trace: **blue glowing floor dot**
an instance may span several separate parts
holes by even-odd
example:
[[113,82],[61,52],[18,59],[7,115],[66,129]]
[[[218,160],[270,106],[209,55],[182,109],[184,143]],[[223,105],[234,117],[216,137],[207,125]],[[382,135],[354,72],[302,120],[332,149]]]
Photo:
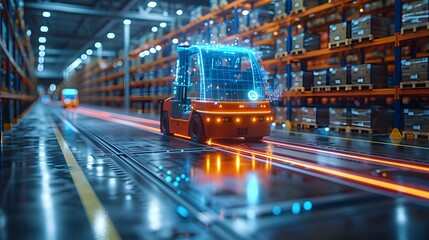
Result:
[[186,175],[185,174],[181,174],[181,178],[184,179],[186,178]]
[[169,171],[168,169],[167,174],[170,175],[171,173],[170,169]]
[[180,205],[176,207],[176,211],[181,217],[185,218],[189,217],[189,213],[187,209],[184,207]]
[[296,202],[292,204],[292,213],[295,214],[299,214],[301,209],[300,204],[297,202]]
[[182,179],[180,177],[176,177],[176,181],[178,182]]
[[174,187],[178,187],[179,183],[175,181],[173,184]]
[[278,206],[274,206],[276,207],[273,207],[272,211],[274,215],[280,215],[281,211],[281,208]]
[[171,182],[171,178],[172,177],[168,176],[165,178],[166,182]]
[[188,182],[190,181],[189,177],[186,177],[185,181]]
[[308,211],[312,209],[312,203],[309,201],[305,201],[303,205],[303,208]]
[[164,168],[161,166],[159,166],[159,169],[162,170]]

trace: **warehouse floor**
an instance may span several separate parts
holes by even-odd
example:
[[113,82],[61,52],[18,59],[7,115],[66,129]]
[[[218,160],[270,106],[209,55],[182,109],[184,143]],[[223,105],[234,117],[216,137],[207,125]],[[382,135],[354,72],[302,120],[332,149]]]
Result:
[[429,147],[424,141],[406,140],[399,144],[390,143],[386,135],[369,137],[328,132],[287,132],[282,129],[273,129],[272,135],[262,142],[249,144],[239,140],[216,140],[210,145],[195,144],[185,139],[164,136],[159,133],[156,117],[148,117],[135,114],[126,114],[109,109],[84,106],[65,110],[55,103],[47,105],[36,103],[14,129],[5,133],[2,148],[0,190],[1,197],[0,218],[0,239],[74,239],[78,238],[171,239],[195,238],[210,239],[277,239],[289,236],[294,239],[316,238],[321,239],[424,239],[429,233],[425,223],[429,213],[428,164]]

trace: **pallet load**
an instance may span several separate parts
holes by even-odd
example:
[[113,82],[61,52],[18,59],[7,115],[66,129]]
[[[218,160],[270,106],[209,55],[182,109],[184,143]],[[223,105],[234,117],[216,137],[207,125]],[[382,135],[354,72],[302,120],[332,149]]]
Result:
[[353,90],[360,90],[378,88],[383,88],[387,86],[387,65],[367,64],[361,64],[359,65],[355,65],[351,66],[351,81]]
[[344,108],[329,108],[329,128],[337,131],[338,132],[347,132],[351,125],[351,113],[350,109]]
[[329,41],[328,46],[330,49],[332,48],[349,45],[350,44],[351,32],[351,27],[350,22],[341,22],[343,23],[334,24],[330,25],[329,30]]
[[291,54],[294,55],[298,54],[305,53],[308,51],[316,50],[320,49],[320,36],[316,34],[302,33],[292,36],[292,47]]
[[286,81],[287,74],[285,73],[281,74],[276,74],[276,84],[273,86],[277,89],[281,91],[285,90],[287,86],[286,87],[286,83],[287,79]]
[[429,139],[429,109],[404,109],[404,126],[403,137],[407,138],[416,139]]
[[309,71],[299,71],[295,72],[292,72],[291,76],[292,78],[291,91],[297,91],[302,92],[306,90],[310,90],[313,80],[313,73]]
[[361,42],[367,40],[371,41],[374,39],[389,36],[389,30],[390,20],[386,18],[370,15],[358,18],[351,21],[351,43],[357,42]]
[[326,91],[330,91],[329,82],[329,71],[327,70],[316,70],[314,71],[313,72],[313,85],[310,89],[314,92]]
[[287,56],[288,55],[286,49],[287,42],[287,38],[283,37],[276,39],[276,52],[275,57],[276,59],[280,59]]
[[350,70],[346,65],[345,67],[329,68],[331,92],[333,90],[350,90],[352,89],[351,82],[351,77]]
[[292,0],[291,14],[296,14],[305,11],[310,8],[315,7],[321,4],[326,3],[326,1],[312,0]]
[[371,108],[351,108],[351,133],[365,133],[370,134],[377,133],[383,133],[387,131],[387,127],[389,124],[389,118],[390,113],[385,109],[379,107],[375,107]]
[[308,128],[306,129],[312,128],[327,127],[329,124],[329,110],[325,108],[307,107],[302,107],[301,110],[302,117],[301,128]]
[[415,32],[420,29],[429,29],[429,0],[419,0],[421,1],[416,1],[408,3],[404,3],[402,6],[402,23],[401,34],[405,34],[403,33],[409,31]]
[[270,59],[274,58],[275,52],[275,46],[269,45],[260,45],[255,47],[255,52],[257,57],[264,60],[266,59]]
[[255,28],[260,26],[266,23],[271,22],[272,22],[273,16],[273,11],[268,9],[260,8],[256,9],[253,9],[249,14],[249,29]]
[[418,58],[407,60],[401,60],[402,66],[402,81],[404,81],[400,83],[400,88],[429,88],[429,60],[428,56],[423,58]]
[[275,2],[275,6],[274,19],[273,19],[274,21],[279,19],[286,18],[286,0],[278,0]]

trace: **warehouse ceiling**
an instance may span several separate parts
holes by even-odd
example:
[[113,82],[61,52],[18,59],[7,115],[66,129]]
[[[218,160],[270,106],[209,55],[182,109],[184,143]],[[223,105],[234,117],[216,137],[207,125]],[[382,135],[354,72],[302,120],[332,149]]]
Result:
[[[169,24],[179,18],[189,18],[186,13],[196,6],[209,5],[209,0],[201,0],[197,1],[191,0],[151,0],[157,3],[154,8],[148,7],[149,0],[57,0],[24,0],[24,17],[26,25],[31,32],[31,41],[36,62],[35,70],[39,79],[62,79],[64,70],[90,48],[94,53],[93,58],[96,51],[94,44],[98,42],[102,43],[104,58],[114,58],[118,52],[123,49],[123,19],[131,19],[131,49],[141,44],[141,38],[149,33],[154,25],[158,27],[162,21]],[[45,46],[44,56],[40,57],[40,45]],[[181,17],[175,13],[180,8],[184,13]],[[115,37],[111,39],[107,38],[107,33],[114,33]],[[47,38],[45,43],[39,43],[40,37]],[[43,70],[38,66],[43,64]],[[39,61],[44,63],[38,65]]]

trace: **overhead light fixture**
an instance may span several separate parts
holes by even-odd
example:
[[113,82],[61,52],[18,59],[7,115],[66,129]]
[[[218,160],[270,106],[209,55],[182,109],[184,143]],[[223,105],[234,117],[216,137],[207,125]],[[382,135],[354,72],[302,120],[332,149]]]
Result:
[[42,14],[43,17],[49,18],[51,15],[52,14],[48,11],[44,11]]
[[151,55],[149,54],[151,53],[147,50],[146,50],[143,52],[145,56]]
[[49,90],[52,92],[56,91],[57,87],[55,84],[50,84]]
[[163,11],[163,16],[166,17],[169,15],[167,11]]
[[40,57],[44,57],[46,55],[45,51],[39,51],[39,55]]
[[96,42],[94,45],[95,49],[96,47],[97,49],[102,47],[102,44],[100,42]]
[[67,69],[70,73],[72,71],[79,66],[82,62],[81,58],[78,58],[71,64],[70,65]]
[[86,52],[87,55],[89,56],[93,54],[93,50],[91,49],[87,49]]
[[40,29],[41,32],[48,32],[48,30],[49,30],[47,26],[41,26]]
[[123,22],[124,25],[130,25],[131,24],[131,20],[129,19],[125,19]]
[[26,33],[27,36],[30,37],[32,33],[31,30],[27,30]]
[[158,45],[154,48],[158,51],[159,51],[163,48],[159,45]]
[[44,62],[44,57],[39,57],[38,59],[38,63],[43,64]]
[[174,38],[172,41],[173,44],[176,44],[180,41],[176,38]]
[[249,14],[249,10],[246,9],[242,11],[242,13],[245,17],[246,16]]
[[155,1],[151,1],[146,5],[150,8],[153,8],[157,6],[157,2]]
[[154,53],[152,54],[156,53],[156,50],[153,46],[151,49],[150,47],[150,51],[149,49],[150,53]]
[[144,52],[140,52],[139,55],[140,58],[142,58],[146,55],[145,54]]
[[107,38],[110,39],[114,39],[115,38],[115,34],[110,32],[111,33],[107,33]]
[[161,22],[160,25],[161,28],[165,28],[167,25],[167,23],[165,22]]
[[44,45],[40,45],[39,47],[39,51],[43,51],[47,49],[46,48]]
[[38,39],[39,43],[46,43],[46,40],[48,40],[44,37],[39,37]]
[[157,32],[158,30],[159,29],[155,26],[154,25],[151,29],[152,32]]
[[43,64],[38,64],[38,71],[40,72],[44,70],[44,68]]
[[89,57],[85,54],[82,54],[81,57],[82,60],[85,60]]
[[181,16],[183,13],[184,12],[180,9],[179,8],[176,12],[177,15]]

